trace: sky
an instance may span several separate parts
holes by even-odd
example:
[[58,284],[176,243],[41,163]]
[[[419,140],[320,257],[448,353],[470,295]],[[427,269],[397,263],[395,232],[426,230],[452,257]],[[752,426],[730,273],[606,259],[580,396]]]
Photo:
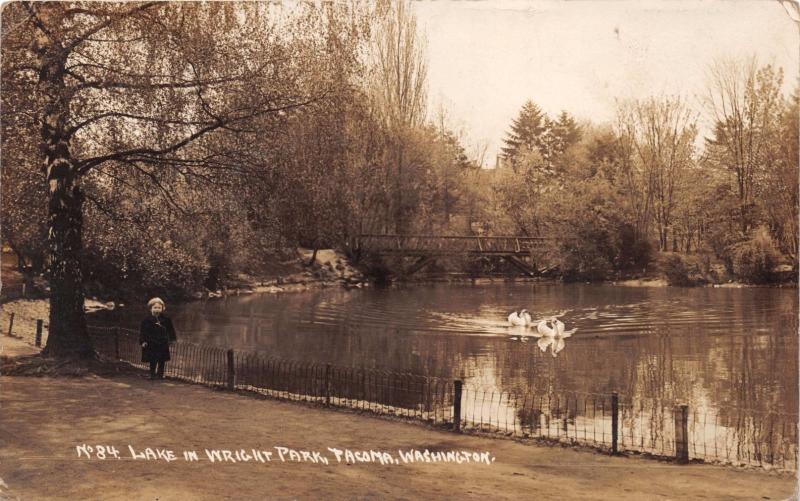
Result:
[[[486,166],[491,167],[511,122],[527,99],[531,99],[552,117],[564,109],[578,118],[598,123],[613,120],[617,99],[638,99],[663,93],[682,95],[698,113],[703,111],[701,96],[705,92],[708,66],[716,59],[756,56],[761,63],[771,63],[785,69],[784,86],[787,96],[798,82],[798,60],[800,56],[800,25],[792,20],[779,0],[737,1],[663,0],[643,1],[515,0],[420,0],[413,2],[419,27],[427,37],[429,97],[429,115],[443,107],[451,126],[462,133],[467,151],[474,154],[481,145],[487,145]],[[708,132],[707,114],[700,113],[701,135]]]

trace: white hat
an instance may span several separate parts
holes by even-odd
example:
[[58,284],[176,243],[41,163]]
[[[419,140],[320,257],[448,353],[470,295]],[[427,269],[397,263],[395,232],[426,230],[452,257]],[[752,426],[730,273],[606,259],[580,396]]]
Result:
[[165,310],[165,304],[163,300],[158,297],[154,297],[148,301],[147,306],[148,308],[152,308],[153,304],[160,303]]

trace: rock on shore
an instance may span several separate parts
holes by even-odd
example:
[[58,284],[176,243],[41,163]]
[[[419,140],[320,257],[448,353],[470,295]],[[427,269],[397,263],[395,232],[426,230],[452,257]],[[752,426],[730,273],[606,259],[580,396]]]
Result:
[[338,285],[348,288],[359,288],[367,285],[365,277],[348,262],[346,256],[332,249],[322,249],[318,250],[313,263],[309,263],[314,250],[299,248],[297,253],[305,268],[302,272],[295,273],[277,278],[273,280],[264,281],[253,287],[253,292],[272,293],[302,291],[315,287],[326,287]]

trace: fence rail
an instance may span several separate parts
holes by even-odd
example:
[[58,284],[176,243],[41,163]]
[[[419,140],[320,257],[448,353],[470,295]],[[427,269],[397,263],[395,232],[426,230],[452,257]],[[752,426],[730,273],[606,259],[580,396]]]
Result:
[[7,298],[18,298],[26,296],[26,284],[24,283],[9,284],[3,283],[0,287],[0,297]]
[[423,254],[427,255],[436,254],[526,254],[540,249],[553,242],[554,238],[540,237],[493,236],[446,236],[424,235],[386,235],[370,234],[355,236],[351,245],[353,249],[373,252],[395,254]]
[[[634,399],[621,395],[568,392],[501,391],[460,381],[381,370],[285,360],[265,355],[179,341],[171,346],[171,359],[166,368],[166,376],[206,385],[253,392],[281,399],[304,401],[414,419],[460,431],[477,431],[593,447],[610,452],[638,452],[660,457],[671,457],[683,462],[694,459],[741,465],[751,465],[796,472],[798,454],[797,413],[766,412],[749,409],[726,408],[721,410],[692,408],[680,403],[638,398]],[[97,352],[144,369],[137,331],[116,327],[90,326],[89,331]],[[7,315],[8,334],[23,333],[23,338],[32,344],[46,336],[46,324],[32,319],[15,319]]]

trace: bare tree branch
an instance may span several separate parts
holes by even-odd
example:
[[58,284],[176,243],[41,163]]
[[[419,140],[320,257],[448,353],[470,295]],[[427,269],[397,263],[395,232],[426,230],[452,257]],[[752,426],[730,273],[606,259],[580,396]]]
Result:
[[139,155],[157,157],[169,154],[178,150],[211,132],[229,124],[263,115],[269,114],[301,107],[312,103],[324,97],[320,96],[300,103],[295,103],[286,106],[263,109],[245,116],[231,117],[224,119],[218,119],[211,123],[169,146],[160,149],[146,148],[135,148],[102,156],[89,158],[77,163],[76,168],[80,174],[84,174],[96,166],[108,161],[122,160],[135,155]]

